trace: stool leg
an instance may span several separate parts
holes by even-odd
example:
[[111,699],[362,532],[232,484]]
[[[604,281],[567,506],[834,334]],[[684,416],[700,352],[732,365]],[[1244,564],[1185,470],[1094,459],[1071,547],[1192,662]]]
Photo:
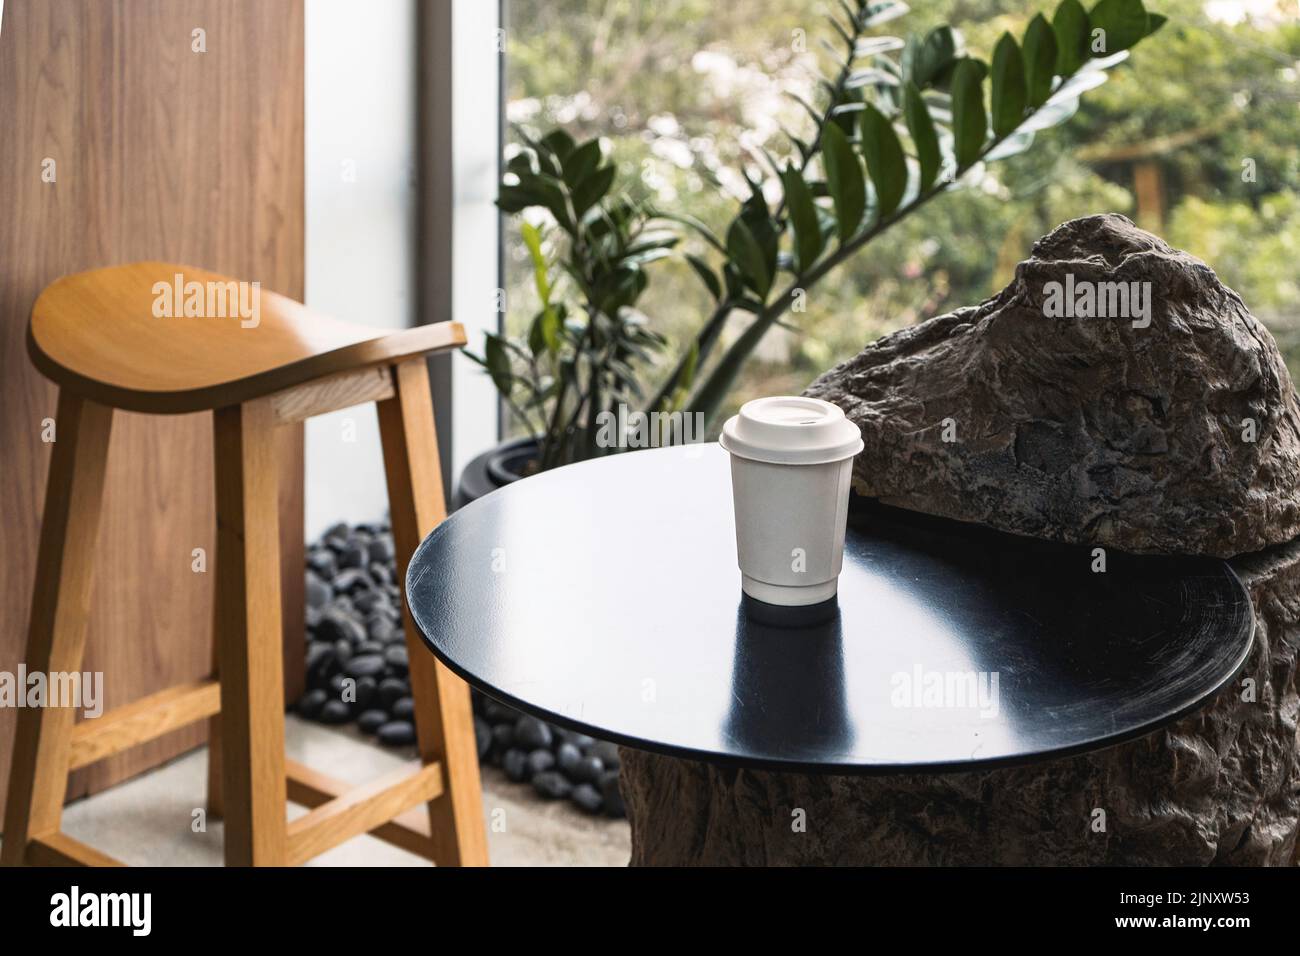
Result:
[[404,597],[404,585],[409,559],[424,536],[446,517],[426,359],[419,357],[393,367],[395,397],[377,403],[389,495],[399,586],[403,588],[404,622],[420,755],[425,764],[441,760],[445,775],[443,795],[428,805],[435,860],[439,865],[479,866],[488,864],[480,781],[468,686],[436,660],[422,644]]
[[265,398],[214,412],[217,524],[215,637],[220,655],[221,709],[220,765],[222,770],[226,861],[228,865],[284,866],[287,855],[283,680],[276,456],[271,405]]
[[[209,820],[220,819],[224,816],[221,732],[221,718],[219,714],[208,719],[208,746],[207,815]],[[212,676],[220,680],[220,643],[218,635],[218,605],[214,592],[212,643]]]
[[[25,663],[29,673],[72,673],[81,668],[92,585],[92,558],[96,549],[113,409],[81,399],[61,389],[58,400],[56,434],[49,472],[38,554]],[[2,861],[4,865],[22,865],[31,838],[58,832],[67,786],[70,742],[75,716],[74,707],[25,707],[18,711],[5,817]]]

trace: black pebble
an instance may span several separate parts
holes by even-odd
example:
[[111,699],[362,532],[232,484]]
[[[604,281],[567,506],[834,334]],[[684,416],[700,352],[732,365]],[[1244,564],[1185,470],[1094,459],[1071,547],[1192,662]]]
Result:
[[348,705],[339,699],[329,699],[323,705],[318,718],[321,722],[329,724],[339,724],[344,723],[351,719],[352,713]]
[[314,573],[308,571],[306,575],[306,601],[308,607],[319,608],[328,603],[333,594],[332,590],[329,585]]
[[385,678],[378,684],[378,697],[380,706],[389,710],[397,700],[410,694],[409,683],[399,678]]
[[520,716],[518,712],[507,706],[491,698],[487,698],[484,705],[484,715],[491,723],[495,724],[507,721],[513,725]]
[[414,702],[412,697],[407,696],[396,700],[390,709],[390,712],[394,719],[407,720],[412,719],[414,711]]
[[367,619],[366,628],[370,640],[381,644],[390,643],[398,631],[397,627],[387,616],[380,613],[374,613]]
[[383,657],[377,654],[363,654],[352,658],[344,664],[343,672],[346,676],[357,678],[368,676],[375,677],[382,675],[385,669],[385,663]]
[[492,733],[490,725],[480,717],[475,717],[473,721],[478,758],[482,761],[491,747],[492,741]]
[[381,709],[369,709],[361,712],[357,718],[357,726],[363,733],[373,734],[388,721],[388,715]]
[[336,658],[341,664],[345,664],[350,660],[353,655],[352,643],[345,639],[339,639],[334,642],[334,653]]
[[619,786],[619,775],[617,771],[608,771],[600,777],[599,786],[604,802],[606,812],[613,817],[626,817],[626,809]]
[[309,553],[306,560],[307,566],[320,578],[325,581],[332,579],[338,572],[337,561],[332,551],[327,548],[314,548]]
[[570,777],[579,782],[596,783],[605,769],[599,758],[589,755],[580,758],[569,773]]
[[572,791],[572,784],[558,771],[551,770],[536,774],[532,779],[532,783],[537,792],[543,796],[552,799],[561,799],[568,796]]
[[309,719],[316,719],[327,699],[326,691],[318,688],[306,692],[299,700],[297,708],[299,714]]
[[528,756],[522,749],[510,749],[503,755],[502,766],[508,778],[515,782],[522,782],[528,777]]
[[[368,557],[366,548],[361,543],[349,543],[339,552],[338,563],[340,568],[348,570],[364,568]],[[336,588],[341,588],[336,579]],[[342,577],[343,571],[338,575]]]
[[542,721],[534,717],[526,715],[520,717],[514,726],[514,738],[517,745],[522,748],[529,750],[540,748],[549,748],[554,741],[549,727]]
[[324,613],[315,631],[316,639],[333,642],[340,640],[346,640],[352,643],[359,643],[364,640],[366,636],[364,628],[354,619],[348,616],[337,608],[332,608]]
[[575,767],[582,758],[582,754],[576,746],[569,742],[563,742],[555,751],[559,770],[571,776]]
[[364,615],[368,615],[376,609],[379,605],[388,603],[387,596],[378,590],[357,591],[353,596],[353,604],[357,611]]
[[544,772],[552,769],[555,765],[555,756],[550,750],[544,749],[537,749],[528,754],[528,768],[531,775]]
[[571,796],[572,801],[588,813],[596,814],[602,810],[603,800],[599,791],[589,783],[582,783],[573,789]]
[[306,678],[309,685],[315,687],[319,687],[331,676],[337,672],[338,666],[333,644],[323,641],[315,641],[308,645],[306,660]]
[[355,650],[355,654],[382,654],[385,646],[379,642],[367,640],[356,645]]
[[393,562],[395,555],[392,538],[383,534],[371,540],[368,547],[368,556],[370,561],[386,565]]
[[621,765],[617,745],[607,741],[596,740],[587,751],[589,755],[599,758],[607,770],[616,769]]
[[409,668],[409,662],[407,648],[400,644],[394,644],[387,647],[383,652],[386,663],[400,674],[406,674]]
[[513,746],[513,727],[509,724],[498,724],[492,728],[492,733],[494,748],[499,754],[504,752]]
[[356,697],[354,709],[359,712],[371,709],[377,699],[377,681],[372,677],[362,677],[356,680]]
[[335,591],[339,593],[350,593],[356,591],[368,591],[374,589],[374,582],[363,568],[355,567],[347,567],[334,578],[332,583]]
[[412,744],[416,741],[415,727],[407,721],[395,720],[384,724],[378,728],[377,735],[381,743],[392,746],[398,746]]

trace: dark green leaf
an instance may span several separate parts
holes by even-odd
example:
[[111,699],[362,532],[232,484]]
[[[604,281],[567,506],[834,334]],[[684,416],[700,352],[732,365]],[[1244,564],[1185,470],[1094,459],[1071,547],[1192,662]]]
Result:
[[1167,17],[1157,13],[1148,13],[1147,36],[1151,35],[1161,28],[1167,21]]
[[794,234],[796,257],[799,273],[809,269],[821,253],[823,242],[814,201],[811,193],[800,172],[791,164],[787,166],[783,178],[786,202]]
[[827,124],[823,132],[823,155],[826,171],[828,189],[835,207],[840,242],[844,243],[853,236],[860,224],[865,207],[865,181],[859,160],[843,131],[836,124]]
[[952,91],[954,147],[958,169],[963,171],[977,160],[987,135],[987,122],[982,90],[982,71],[978,62],[964,57],[957,65],[953,74]]
[[500,336],[487,332],[485,344],[485,365],[494,384],[498,391],[504,395],[509,394],[513,380],[510,360]]
[[688,263],[707,288],[715,300],[720,300],[722,296],[722,287],[716,275],[704,260],[692,254],[687,254],[685,258]]
[[1026,85],[1023,59],[1019,46],[1009,33],[1004,33],[995,47],[992,64],[991,112],[994,135],[999,138],[1009,135],[1019,124],[1024,116],[1026,97]]
[[1057,57],[1056,37],[1050,25],[1042,15],[1038,14],[1030,22],[1026,30],[1023,47],[1026,88],[1026,103],[1032,109],[1043,104],[1049,97],[1056,67]]
[[574,188],[596,169],[602,157],[600,142],[593,139],[574,150],[562,160],[563,177],[564,181],[570,188]]
[[863,114],[861,128],[862,147],[869,173],[876,192],[878,218],[882,220],[888,217],[897,207],[905,191],[907,183],[907,167],[902,147],[890,122],[876,107],[868,106]]
[[514,185],[502,185],[497,203],[504,213],[517,212],[528,207],[541,207],[547,209],[563,225],[568,226],[569,220],[565,199],[560,187],[553,179],[540,175],[519,175],[519,182]]
[[1089,18],[1079,0],[1062,0],[1054,15],[1052,24],[1057,44],[1056,74],[1067,77],[1071,75],[1089,58]]
[[961,46],[960,35],[949,26],[944,25],[931,30],[924,38],[911,60],[912,74],[909,78],[920,88],[930,84],[951,65],[959,53]]
[[904,106],[906,123],[916,149],[920,169],[919,192],[925,192],[933,182],[939,169],[941,157],[937,136],[927,108],[919,90],[914,84],[909,83],[905,93]]
[[727,239],[727,252],[750,287],[756,291],[761,297],[765,298],[770,287],[772,278],[768,270],[762,250],[753,234],[742,218],[736,218],[728,230]]
[[1102,30],[1104,47],[1094,52],[1093,56],[1107,56],[1130,48],[1148,34],[1148,16],[1140,0],[1100,0],[1088,14],[1091,31]]
[[607,193],[612,184],[617,168],[611,164],[597,170],[580,183],[572,192],[572,200],[575,214],[579,219],[597,202]]
[[540,144],[552,152],[561,162],[573,151],[575,144],[571,136],[562,129],[556,128],[541,139]]
[[536,175],[535,156],[530,149],[522,149],[506,163],[506,171],[519,175]]

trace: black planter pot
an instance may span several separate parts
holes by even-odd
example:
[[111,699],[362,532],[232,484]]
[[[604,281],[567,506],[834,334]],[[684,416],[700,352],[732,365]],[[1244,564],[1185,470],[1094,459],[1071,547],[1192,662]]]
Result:
[[537,444],[532,438],[519,438],[498,445],[473,459],[461,473],[457,486],[454,504],[455,508],[459,508],[501,487],[523,477],[529,462],[537,457]]

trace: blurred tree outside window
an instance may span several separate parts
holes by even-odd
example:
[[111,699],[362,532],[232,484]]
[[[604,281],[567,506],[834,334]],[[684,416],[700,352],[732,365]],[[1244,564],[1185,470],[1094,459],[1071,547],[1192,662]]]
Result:
[[[1032,150],[989,167],[982,182],[926,207],[809,293],[804,313],[770,332],[735,387],[727,409],[758,395],[800,392],[812,378],[888,332],[981,300],[1004,286],[1033,241],[1067,218],[1117,211],[1209,263],[1277,337],[1295,377],[1300,378],[1300,0],[1149,0],[1148,9],[1170,17],[1157,41],[1143,45],[1132,54],[1142,73],[1123,63],[1066,124],[1041,133]],[[824,36],[824,0],[507,0],[506,119],[538,132],[562,124],[577,140],[605,136],[631,195],[700,219],[721,234],[748,190],[742,169],[760,170],[762,148],[781,158],[794,151],[782,127],[798,133],[808,120],[789,93],[811,99]],[[1020,34],[1036,6],[991,0],[909,0],[911,12],[887,30],[903,35],[949,21],[976,47],[989,51],[1005,29]],[[678,343],[708,317],[712,300],[685,262],[663,263],[640,304],[651,326]],[[517,229],[506,229],[507,331],[517,334],[538,308],[529,256]]]

